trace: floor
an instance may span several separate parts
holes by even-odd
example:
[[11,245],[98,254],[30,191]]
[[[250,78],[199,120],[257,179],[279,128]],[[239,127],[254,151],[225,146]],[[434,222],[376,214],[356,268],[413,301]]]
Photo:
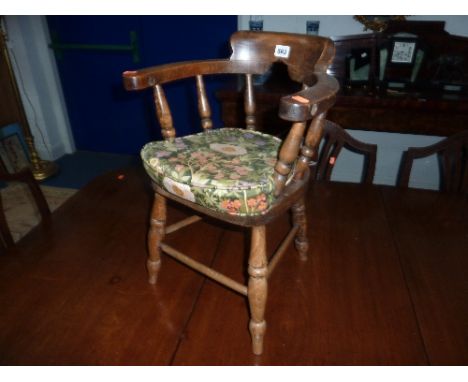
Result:
[[[252,356],[248,328],[248,308],[245,298],[190,270],[167,256],[163,256],[163,266],[157,286],[147,285],[144,263],[147,222],[152,195],[146,176],[139,170],[117,170],[95,179],[56,212],[51,227],[38,227],[19,244],[16,252],[0,258],[0,365],[387,365],[468,364],[467,330],[462,321],[467,317],[467,301],[463,297],[467,284],[463,273],[467,266],[466,257],[458,255],[449,263],[443,259],[399,257],[395,245],[387,236],[389,226],[382,212],[380,194],[370,192],[364,201],[359,188],[348,187],[345,192],[324,194],[319,204],[315,195],[309,195],[309,221],[317,223],[310,225],[311,255],[307,262],[302,262],[291,245],[269,282],[269,300],[266,314],[268,326],[263,356]],[[188,228],[167,236],[167,243],[237,280],[245,279],[246,232],[207,222],[199,222]],[[286,216],[267,228],[269,254],[275,249],[290,225]],[[186,212],[170,205],[168,225],[186,216]],[[439,299],[440,285],[446,285],[450,298],[443,300],[441,311],[431,308]],[[418,300],[421,284],[429,274],[432,284],[423,286],[431,291]],[[425,270],[424,278],[417,272],[421,265]],[[406,222],[395,222],[404,231]],[[450,239],[452,230],[447,227],[446,239]],[[377,244],[379,252],[372,250]]]
[[59,170],[57,174],[42,182],[40,184],[51,186],[80,189],[96,177],[110,171],[117,169],[140,164],[140,160],[138,156],[125,155],[108,153],[81,151],[76,151],[75,153],[65,155],[55,161],[59,168]]

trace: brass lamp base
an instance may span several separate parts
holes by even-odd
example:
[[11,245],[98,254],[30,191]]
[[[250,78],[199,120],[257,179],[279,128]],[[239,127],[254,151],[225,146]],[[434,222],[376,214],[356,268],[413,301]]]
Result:
[[32,164],[31,169],[31,170],[35,179],[39,181],[44,180],[56,174],[57,173],[59,168],[57,164],[54,162],[49,161],[45,160],[40,160]]
[[34,138],[31,132],[21,99],[17,84],[15,75],[13,71],[9,54],[6,42],[6,32],[2,29],[1,16],[0,18],[0,55],[3,55],[2,62],[3,64],[3,59],[7,66],[9,74],[9,78],[14,95],[19,106],[18,115],[16,119],[21,125],[28,150],[31,164],[30,168],[35,179],[39,181],[47,179],[58,172],[58,165],[53,162],[41,159],[38,154],[34,144]]

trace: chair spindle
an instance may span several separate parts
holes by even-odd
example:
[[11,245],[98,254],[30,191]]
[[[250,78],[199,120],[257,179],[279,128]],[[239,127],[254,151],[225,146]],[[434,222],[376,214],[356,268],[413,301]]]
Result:
[[325,119],[326,113],[323,113],[316,116],[312,121],[307,132],[304,143],[301,149],[301,154],[297,162],[296,166],[295,179],[299,180],[303,177],[305,170],[309,167],[310,161],[317,160],[317,152],[318,148],[323,132],[323,127]]
[[275,166],[275,196],[279,196],[284,188],[293,164],[299,153],[301,143],[303,138],[306,122],[295,122],[291,128],[283,144],[279,153],[279,157]]
[[246,129],[251,130],[256,130],[255,123],[256,125],[256,120],[255,113],[256,109],[254,93],[252,77],[252,74],[245,74],[246,82],[244,100],[244,105],[246,117]]
[[163,88],[159,85],[154,85],[154,100],[156,108],[157,113],[157,117],[162,129],[162,135],[164,139],[168,140],[172,139],[176,136],[176,132],[173,125],[173,121],[171,113]]
[[213,123],[211,117],[211,110],[206,93],[204,81],[202,75],[196,75],[196,82],[198,102],[198,108],[201,120],[201,125],[204,131],[211,129],[213,127]]
[[252,339],[252,349],[254,354],[259,355],[263,353],[263,339],[266,329],[266,322],[264,318],[268,291],[267,279],[268,273],[268,262],[266,254],[266,230],[264,225],[252,227],[251,246],[250,251],[248,271],[249,275],[248,290],[248,297],[251,315],[249,326]]

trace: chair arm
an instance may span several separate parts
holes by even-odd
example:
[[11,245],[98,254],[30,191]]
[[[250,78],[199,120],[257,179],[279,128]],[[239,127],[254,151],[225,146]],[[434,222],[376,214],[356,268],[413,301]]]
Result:
[[279,116],[283,119],[290,121],[305,121],[310,119],[314,116],[320,114],[333,106],[339,87],[338,81],[335,78],[324,73],[317,73],[315,74],[317,81],[313,86],[291,95],[285,96],[281,98],[279,110]]
[[214,59],[216,60],[189,61],[160,65],[133,71],[127,71],[123,72],[123,79],[125,90],[139,90],[162,84],[176,80],[207,74],[243,74],[248,73],[257,74],[261,74],[265,72],[271,64],[267,62],[258,62],[224,59]]

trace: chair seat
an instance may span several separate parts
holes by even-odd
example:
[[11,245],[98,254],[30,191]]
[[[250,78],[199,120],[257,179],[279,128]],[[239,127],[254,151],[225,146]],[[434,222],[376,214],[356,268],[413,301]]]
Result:
[[170,193],[211,209],[236,215],[247,216],[265,214],[271,206],[274,199],[274,168],[281,142],[278,138],[259,132],[234,128],[221,128],[173,139],[173,141],[157,141],[146,144],[140,153],[146,170],[155,183]]

